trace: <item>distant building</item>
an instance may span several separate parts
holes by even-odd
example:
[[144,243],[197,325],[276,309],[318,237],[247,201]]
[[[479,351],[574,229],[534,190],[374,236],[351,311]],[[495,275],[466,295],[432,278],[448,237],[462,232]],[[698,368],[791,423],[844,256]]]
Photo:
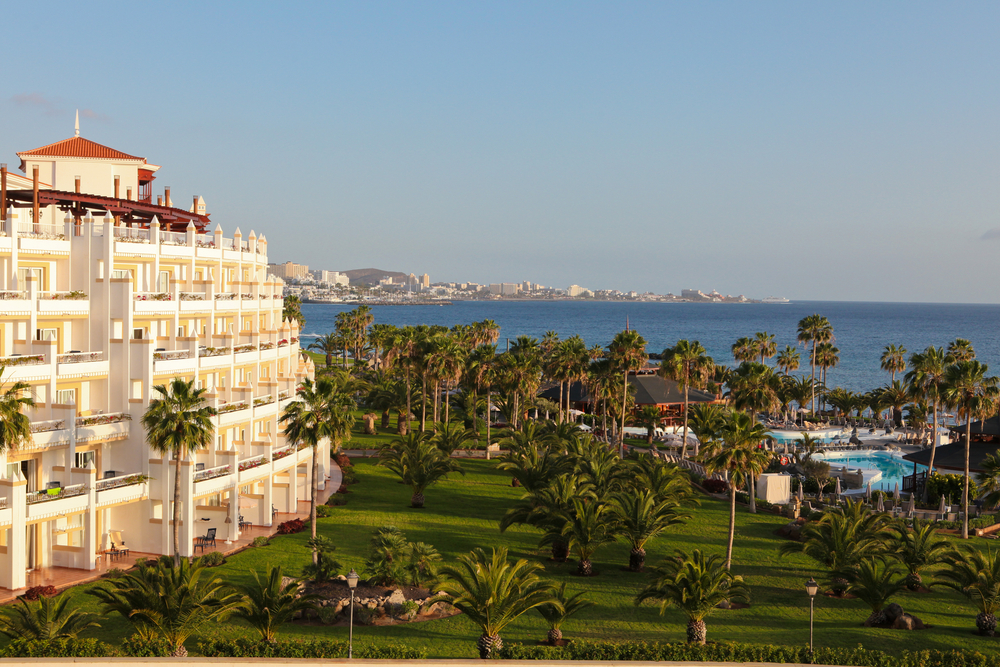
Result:
[[429,275],[425,273],[420,277],[419,281],[419,285],[422,289],[427,290],[430,286],[430,280]]
[[567,289],[567,293],[569,297],[586,296],[594,294],[591,290],[581,287],[578,285],[570,285]]
[[699,290],[683,289],[681,295],[682,298],[687,299],[694,299],[696,300],[707,299],[710,297]]
[[349,286],[349,278],[344,274],[336,271],[318,270],[314,270],[310,272],[314,280],[332,285],[338,285]]
[[290,261],[283,264],[268,264],[268,274],[283,279],[301,279],[309,277],[309,270],[307,265],[301,265]]
[[518,294],[521,289],[521,285],[514,283],[502,283],[500,284],[490,284],[489,289],[490,293],[492,294],[504,296],[512,296]]

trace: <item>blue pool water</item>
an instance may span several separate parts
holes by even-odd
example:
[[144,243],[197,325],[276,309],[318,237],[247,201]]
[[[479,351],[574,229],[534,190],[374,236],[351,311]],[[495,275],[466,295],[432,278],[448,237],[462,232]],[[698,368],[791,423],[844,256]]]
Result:
[[[898,453],[862,450],[847,452],[828,452],[814,457],[826,461],[833,465],[845,465],[852,469],[859,468],[877,471],[882,475],[871,483],[873,490],[883,490],[891,493],[898,482],[902,489],[902,477],[912,475],[914,471],[914,464],[903,460]],[[917,464],[917,472],[925,472],[928,467]]]

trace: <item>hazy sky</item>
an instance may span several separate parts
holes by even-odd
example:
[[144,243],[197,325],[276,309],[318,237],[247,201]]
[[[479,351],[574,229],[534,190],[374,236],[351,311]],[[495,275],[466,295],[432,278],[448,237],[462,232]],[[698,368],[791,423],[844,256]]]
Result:
[[995,272],[1000,246],[1000,40],[998,3],[605,2],[503,2],[10,3],[3,12],[8,38],[1,105],[0,159],[17,167],[16,153],[72,136],[74,109],[81,108],[82,135],[161,165],[154,193],[170,185],[176,202],[204,195],[214,223],[267,234],[271,261],[292,260],[334,270],[369,267],[430,274],[432,280],[519,281],[678,293],[683,288],[803,299],[1000,302]]

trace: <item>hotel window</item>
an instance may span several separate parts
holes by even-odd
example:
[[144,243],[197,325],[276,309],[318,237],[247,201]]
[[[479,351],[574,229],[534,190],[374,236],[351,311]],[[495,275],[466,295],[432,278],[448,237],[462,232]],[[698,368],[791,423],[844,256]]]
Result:
[[77,452],[75,455],[75,467],[79,469],[86,469],[93,462],[95,462],[95,452],[91,451],[86,452]]
[[36,282],[36,287],[40,290],[44,290],[44,268],[19,268],[17,273],[18,285],[19,289],[27,289],[27,285],[26,281],[29,276],[34,278]]
[[160,271],[159,274],[157,284],[157,291],[161,293],[165,293],[169,291],[169,284],[171,276],[171,271]]
[[54,328],[46,328],[42,329],[36,329],[36,340],[41,341],[55,341],[58,337],[58,330]]
[[113,269],[111,273],[111,279],[132,279],[132,271],[128,269]]
[[65,389],[63,390],[57,390],[56,395],[56,403],[62,405],[76,404],[76,389]]

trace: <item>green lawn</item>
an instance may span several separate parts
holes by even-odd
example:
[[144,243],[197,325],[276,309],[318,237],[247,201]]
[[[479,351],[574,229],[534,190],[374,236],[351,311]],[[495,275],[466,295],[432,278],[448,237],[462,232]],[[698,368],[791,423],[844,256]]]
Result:
[[[583,579],[572,574],[576,565],[548,563],[547,553],[536,550],[538,534],[531,529],[516,529],[501,535],[495,525],[503,513],[520,494],[491,461],[462,461],[468,474],[450,479],[428,490],[426,509],[409,509],[410,490],[371,460],[356,461],[358,484],[352,486],[348,504],[318,524],[320,533],[334,540],[345,572],[353,566],[362,572],[366,542],[375,527],[391,524],[401,528],[411,540],[432,543],[447,561],[475,547],[507,546],[514,556],[543,562],[548,576],[559,582],[567,581],[571,592],[582,589],[598,604],[567,622],[564,632],[568,638],[663,641],[684,641],[684,617],[670,608],[662,617],[654,606],[634,607],[633,598],[646,576],[625,572],[629,548],[616,543],[599,550],[594,560],[598,576]],[[708,619],[709,640],[798,645],[808,642],[808,599],[803,588],[806,579],[823,572],[803,556],[779,558],[777,552],[782,539],[772,534],[785,520],[770,514],[751,515],[741,507],[738,517],[734,569],[747,578],[753,598],[750,609],[718,611]],[[963,598],[948,590],[926,594],[904,593],[895,601],[934,627],[919,633],[861,628],[868,611],[860,601],[816,598],[816,642],[820,645],[846,647],[863,646],[888,650],[973,647],[995,651],[996,642],[974,635],[974,610]],[[427,648],[430,657],[474,657],[478,629],[461,615],[451,618],[390,627],[355,627],[356,638],[362,642],[397,642]],[[675,547],[724,552],[728,504],[707,498],[686,525],[677,527],[650,547],[647,562],[654,563]],[[216,571],[233,583],[248,581],[251,570],[263,570],[268,564],[281,565],[294,575],[309,558],[306,533],[275,538],[269,547],[251,549],[235,556]],[[547,629],[538,615],[531,613],[516,621],[504,634],[505,641],[532,643],[543,638]],[[284,627],[282,637],[325,637],[346,639],[347,628],[292,625]],[[113,642],[128,632],[124,622],[114,616],[102,620],[104,627],[92,634]],[[233,624],[214,626],[210,634],[232,636],[248,634],[246,628]],[[89,585],[71,591],[76,601],[93,611],[98,611],[85,592]]]

